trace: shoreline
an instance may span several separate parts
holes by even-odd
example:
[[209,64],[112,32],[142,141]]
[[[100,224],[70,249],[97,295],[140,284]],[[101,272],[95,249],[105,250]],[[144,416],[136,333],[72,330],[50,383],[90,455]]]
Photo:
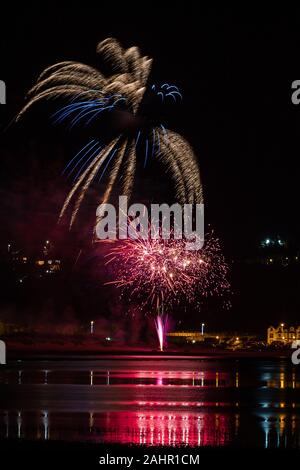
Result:
[[10,349],[8,344],[7,353],[7,361],[14,360],[27,360],[52,359],[56,360],[63,359],[77,360],[102,359],[125,359],[140,360],[150,358],[158,360],[167,360],[204,359],[208,360],[212,359],[219,360],[249,359],[264,360],[272,359],[281,360],[285,360],[291,357],[291,350],[275,351],[253,351],[237,350],[239,351],[206,349],[194,351],[167,350],[163,352],[155,350],[129,349],[73,349],[63,349],[41,348],[37,346],[36,348],[16,348]]

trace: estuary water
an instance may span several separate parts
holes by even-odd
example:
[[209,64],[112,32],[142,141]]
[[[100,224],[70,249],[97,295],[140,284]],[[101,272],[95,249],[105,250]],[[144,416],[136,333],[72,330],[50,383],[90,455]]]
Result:
[[120,356],[57,358],[41,360],[11,361],[5,366],[0,366],[0,438],[40,440],[88,441],[101,443],[161,445],[176,446],[227,446],[271,448],[300,448],[300,366],[294,366],[289,359],[219,359],[176,356]]

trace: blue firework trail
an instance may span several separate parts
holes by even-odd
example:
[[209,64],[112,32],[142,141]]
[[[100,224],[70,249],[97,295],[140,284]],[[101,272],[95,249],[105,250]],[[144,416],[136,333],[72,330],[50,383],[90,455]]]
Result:
[[85,149],[88,149],[87,151],[89,150],[88,147],[90,147],[93,142],[95,142],[95,139],[93,139],[87,143],[69,162],[64,169],[62,173],[62,175],[64,175],[66,171],[75,160],[76,162],[76,158],[78,158]]
[[[115,109],[121,103],[126,103],[126,98],[120,94],[114,94],[93,100],[79,101],[74,101],[58,110],[53,115],[54,123],[59,124],[67,121],[71,130],[75,125],[79,125],[83,123],[86,127],[94,120],[99,117],[102,112]],[[63,175],[70,166],[71,168],[68,177],[72,174],[79,165],[83,163],[74,177],[73,181],[77,180],[94,156],[101,151],[101,147],[98,140],[92,139],[72,158],[63,171]],[[149,152],[149,137],[151,142],[151,156],[155,155],[156,147],[160,152],[160,138],[158,133],[156,143],[156,133],[153,127],[150,137],[143,136],[141,129],[139,130],[136,137],[135,146],[137,149],[140,139],[143,139],[144,155],[144,169],[147,165]],[[170,96],[176,103],[176,95],[183,98],[177,86],[165,83],[160,86],[153,84],[151,88],[163,100]],[[99,183],[104,175],[118,149],[117,148],[112,151],[98,180]],[[160,126],[166,136],[167,132],[162,124]]]
[[77,116],[73,118],[71,122],[70,129],[72,129],[75,125],[80,123],[88,116],[93,115],[85,122],[85,126],[87,126],[93,119],[95,117],[99,114],[107,110],[109,110],[113,109],[113,105],[105,106],[99,106],[95,105],[92,109],[87,110],[83,110],[79,112]]
[[117,152],[118,152],[119,148],[114,148],[107,162],[108,163],[106,163],[104,168],[100,174],[98,181],[99,182],[100,182],[106,171],[110,163]]
[[175,102],[177,102],[177,97],[181,99],[182,100],[183,98],[177,86],[168,84],[169,83],[165,83],[161,85],[159,85],[153,84],[151,88],[155,94],[161,98],[162,102],[164,102],[166,98],[170,97]]
[[147,164],[148,154],[148,147],[149,145],[147,137],[145,140],[145,155],[144,164],[144,168],[145,168]]
[[[93,139],[86,144],[69,162],[65,168],[62,174],[65,174],[67,169],[73,164],[67,176],[70,177],[71,175],[83,160],[83,163],[74,177],[73,181],[77,180],[88,165],[88,164],[96,155],[100,153],[102,148],[103,148],[100,144],[99,140]],[[120,149],[117,147],[110,152],[110,155],[105,165],[103,170],[101,172],[101,166],[99,169],[98,174],[100,173],[98,180],[99,183],[104,175],[109,165],[113,158]],[[80,157],[77,161],[75,160]],[[95,175],[95,180],[97,175]]]
[[[135,141],[135,146],[136,150],[139,146],[139,149],[143,144],[144,152],[144,162],[143,167],[145,168],[147,164],[148,158],[149,145],[149,141],[148,137],[143,138],[142,132],[143,131],[139,130]],[[152,153],[153,151],[153,140],[152,142]],[[154,129],[151,130],[153,131],[152,135],[154,135]],[[140,139],[142,143],[139,145]]]
[[[133,117],[137,116],[146,90],[153,59],[142,55],[137,47],[124,49],[115,38],[108,38],[97,44],[97,53],[111,68],[111,73],[107,75],[89,65],[73,61],[64,61],[46,68],[40,75],[36,83],[29,92],[27,102],[17,116],[17,121],[37,103],[53,100],[65,100],[69,101],[52,115],[55,124],[66,124],[70,130],[77,126],[87,127],[98,119],[104,119],[107,114],[119,108],[124,109]],[[202,201],[202,188],[197,164],[192,150],[184,139],[179,135],[166,129],[161,125],[150,128],[141,127],[137,132],[135,137],[131,137],[130,133],[116,136],[111,142],[103,146],[98,138],[90,139],[67,164],[62,173],[73,177],[73,185],[66,198],[60,213],[59,220],[63,217],[69,205],[73,205],[70,227],[71,229],[85,194],[96,177],[101,181],[112,162],[113,166],[102,200],[107,201],[121,170],[124,169],[123,184],[124,193],[129,197],[132,190],[136,168],[137,153],[141,156],[142,164],[146,166],[150,157],[158,157],[168,169],[176,185],[176,193],[180,202]],[[179,101],[182,97],[179,88],[169,83],[152,84],[152,94],[157,95],[160,100],[166,104]]]
[[[70,129],[77,125],[83,124],[87,126],[103,112],[113,110],[121,103],[126,103],[126,98],[120,94],[114,94],[95,99],[82,101],[74,101],[58,110],[53,115],[54,123],[59,124],[67,122]],[[100,142],[96,139],[92,139],[70,160],[63,171],[64,175],[69,168],[68,178],[79,166],[79,169],[73,179],[75,183],[91,161],[101,150]],[[149,142],[151,142],[151,157],[153,157],[156,151],[160,153],[160,138],[159,133],[156,133],[155,128],[152,128],[149,134],[143,135],[141,128],[137,133],[135,141],[135,147],[140,147],[139,142],[143,140],[144,156],[143,168],[147,166],[149,154]],[[152,90],[163,99],[170,97],[176,102],[176,96],[183,98],[177,86],[165,83],[159,86],[152,85]],[[113,148],[107,160],[103,169],[100,168],[96,176],[99,175],[98,182],[101,181],[114,157],[120,148]],[[165,138],[167,134],[165,127],[161,123],[160,127],[163,131]]]
[[79,110],[83,110],[87,108],[96,107],[100,104],[100,100],[95,100],[93,101],[81,101],[73,103],[70,104],[60,109],[52,115],[53,118],[57,116],[57,117],[54,121],[55,124],[60,123],[64,122],[63,121],[68,119],[71,114],[76,112]]
[[140,129],[137,134],[136,140],[135,143],[136,148],[137,147],[140,137],[141,133]]
[[97,142],[98,144],[96,148],[91,154],[83,163],[79,170],[73,179],[73,181],[75,181],[79,178],[83,171],[84,170],[85,170],[88,165],[88,163],[92,161],[92,160],[101,150],[101,145],[99,145],[99,142]]
[[82,163],[82,164],[78,171],[73,179],[74,182],[79,178],[83,171],[87,166],[90,161],[100,152],[102,147],[100,144],[99,140],[93,139],[87,143],[68,163],[61,174],[65,174],[69,168],[69,171],[66,177],[70,177],[77,167]]
[[60,124],[65,121],[69,122],[70,129],[72,129],[75,125],[80,124],[84,121],[86,117],[92,115],[90,118],[85,121],[85,125],[89,125],[98,115],[104,111],[109,110],[115,109],[117,105],[121,102],[126,103],[126,98],[119,94],[112,94],[114,95],[103,97],[102,99],[98,98],[93,100],[83,101],[77,101],[67,105],[55,112],[52,117],[55,118],[54,123],[59,123]]
[[153,157],[155,152],[156,142],[156,132],[154,128],[152,130],[152,146],[151,157]]

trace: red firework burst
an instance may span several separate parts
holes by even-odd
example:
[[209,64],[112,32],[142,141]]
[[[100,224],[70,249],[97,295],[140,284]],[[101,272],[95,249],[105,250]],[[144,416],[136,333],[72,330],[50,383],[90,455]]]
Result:
[[197,301],[204,297],[215,295],[220,296],[229,291],[229,283],[227,279],[228,266],[221,251],[218,239],[207,234],[204,246],[201,250],[186,250],[186,242],[183,238],[179,240],[171,239],[165,240],[161,238],[155,239],[147,239],[127,240],[117,242],[108,255],[107,264],[112,263],[116,280],[109,282],[122,288],[122,290],[143,303],[150,301],[157,304],[171,305],[183,299],[192,302]]

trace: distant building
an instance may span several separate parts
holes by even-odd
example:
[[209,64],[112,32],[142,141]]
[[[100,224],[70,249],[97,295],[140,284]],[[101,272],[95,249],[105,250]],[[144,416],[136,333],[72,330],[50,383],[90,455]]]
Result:
[[[30,256],[21,249],[16,248],[10,243],[7,244],[7,249],[5,250],[5,254],[3,258],[14,274],[18,283],[23,283],[26,279],[33,278],[42,278],[49,275],[56,274],[63,271],[63,264],[61,259],[53,252],[54,250],[53,244],[51,244],[49,240],[46,240],[40,252]],[[0,258],[1,256],[1,249],[0,251]]]
[[268,344],[272,344],[274,342],[279,342],[285,344],[291,343],[296,340],[300,340],[300,326],[296,327],[292,326],[291,327],[287,327],[284,323],[282,323],[276,328],[270,326],[267,331],[267,342]]
[[11,323],[8,323],[0,321],[0,336],[4,335],[8,335],[18,333],[23,333],[28,330],[27,329],[25,326]]
[[167,337],[174,338],[188,342],[195,342],[204,341],[205,337],[205,334],[201,334],[201,332],[197,331],[178,331],[174,332],[171,332],[167,333]]
[[300,264],[300,256],[299,247],[283,238],[278,235],[274,235],[269,237],[262,239],[258,248],[252,255],[244,260],[247,264],[252,264],[279,267],[286,267],[291,265]]
[[195,343],[202,342],[210,342],[215,344],[228,343],[242,344],[244,342],[256,339],[256,336],[247,334],[242,334],[240,333],[237,337],[237,334],[232,332],[211,332],[191,331],[176,331],[167,333],[167,337],[170,339],[176,340],[179,342]]

